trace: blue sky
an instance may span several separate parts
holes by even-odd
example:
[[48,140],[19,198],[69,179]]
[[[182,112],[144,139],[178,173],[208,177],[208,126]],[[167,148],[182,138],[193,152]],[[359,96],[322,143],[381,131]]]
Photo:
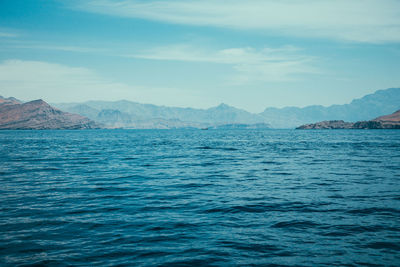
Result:
[[114,100],[125,99],[138,102],[172,106],[206,108],[224,103],[253,112],[260,112],[268,107],[344,104],[356,98],[380,89],[400,86],[400,0],[324,0],[272,1],[264,0],[228,1],[206,0],[138,0],[126,1],[106,0],[86,1],[34,0],[0,0],[0,95],[16,97],[25,100],[41,98],[49,102],[80,102],[88,100]]

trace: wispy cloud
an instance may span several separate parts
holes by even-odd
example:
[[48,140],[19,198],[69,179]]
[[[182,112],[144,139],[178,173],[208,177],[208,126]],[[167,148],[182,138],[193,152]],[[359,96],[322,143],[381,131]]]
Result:
[[17,37],[18,35],[13,33],[5,32],[1,32],[0,30],[0,38],[3,37],[10,38]]
[[14,30],[2,28],[0,28],[0,38],[12,38],[19,37],[19,34]]
[[206,0],[170,0],[166,1],[156,0],[133,0],[129,1],[103,0],[91,0],[85,2],[79,1],[74,8],[96,13],[125,17],[137,18],[160,21],[170,23],[190,25],[225,27],[237,29],[251,29],[281,35],[321,38],[327,38],[337,40],[378,43],[387,42],[400,42],[400,1],[396,0],[306,0],[293,1],[279,0],[232,0],[228,1]]
[[[56,51],[67,52],[88,53],[105,52],[106,50],[102,48],[89,47],[77,45],[57,44],[47,43],[35,41],[31,41],[16,39],[14,38],[12,39],[3,40],[0,44],[0,48],[9,49],[18,49],[41,50],[45,50]],[[0,35],[1,38],[1,32]]]
[[201,62],[231,65],[236,72],[230,79],[230,82],[241,84],[249,82],[260,81],[283,81],[292,80],[296,74],[314,73],[318,73],[317,68],[312,65],[313,57],[300,54],[300,49],[292,46],[286,46],[279,48],[273,48],[255,49],[250,47],[238,48],[232,48],[216,50],[202,48],[191,45],[180,44],[176,45],[152,48],[136,54],[126,55],[127,57],[140,58],[152,60],[162,60],[192,62]]
[[58,45],[52,45],[36,44],[26,43],[23,43],[19,44],[15,44],[11,47],[16,48],[25,49],[46,50],[51,50],[58,51],[71,52],[86,53],[99,52],[106,51],[103,49],[78,46]]

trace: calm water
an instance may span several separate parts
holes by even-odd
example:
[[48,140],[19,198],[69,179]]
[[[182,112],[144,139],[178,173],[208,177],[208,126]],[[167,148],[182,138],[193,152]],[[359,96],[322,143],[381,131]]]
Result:
[[218,266],[247,265],[359,265],[374,264],[400,266],[400,131],[392,130],[297,131],[293,130],[148,130],[90,130],[86,131],[0,131],[0,266],[9,266],[31,264],[57,266],[70,265],[129,265],[133,266],[166,265]]

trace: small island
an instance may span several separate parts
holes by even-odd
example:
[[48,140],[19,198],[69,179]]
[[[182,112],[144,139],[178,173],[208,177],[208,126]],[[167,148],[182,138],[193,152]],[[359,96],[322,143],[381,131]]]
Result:
[[325,121],[309,124],[305,124],[298,127],[295,129],[400,129],[400,109],[392,114],[379,117],[372,120],[366,121],[350,122],[346,122],[342,120],[335,120]]

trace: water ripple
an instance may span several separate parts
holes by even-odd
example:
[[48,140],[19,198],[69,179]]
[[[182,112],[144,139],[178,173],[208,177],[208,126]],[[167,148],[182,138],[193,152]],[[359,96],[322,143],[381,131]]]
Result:
[[202,131],[192,130],[94,130],[90,131],[0,131],[0,266],[7,266],[191,266],[343,266],[374,265],[400,266],[400,182],[400,131],[367,131],[217,130]]

